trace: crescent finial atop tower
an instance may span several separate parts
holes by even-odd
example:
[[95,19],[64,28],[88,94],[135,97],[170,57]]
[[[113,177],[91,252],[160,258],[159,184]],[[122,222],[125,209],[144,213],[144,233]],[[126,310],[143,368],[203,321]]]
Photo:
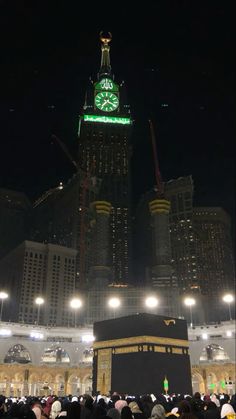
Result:
[[112,36],[111,32],[106,33],[105,34],[102,30],[99,35],[100,35],[100,40],[101,40],[103,44],[109,44],[107,43],[111,42],[112,38]]
[[109,42],[110,44],[112,38],[112,34],[110,32],[104,33],[106,32],[101,31],[99,35],[102,43],[101,48],[102,53],[101,58],[101,64],[100,69],[98,75],[98,79],[101,79],[101,77],[106,76],[112,76],[111,70],[110,59],[110,49]]

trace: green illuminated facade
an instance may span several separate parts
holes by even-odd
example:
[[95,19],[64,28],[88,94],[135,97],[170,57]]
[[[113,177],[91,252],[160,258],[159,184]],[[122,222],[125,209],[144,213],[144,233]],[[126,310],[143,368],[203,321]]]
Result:
[[[119,283],[124,283],[128,282],[130,262],[130,235],[129,231],[130,203],[130,149],[129,140],[132,123],[129,106],[126,100],[124,83],[117,83],[114,79],[111,69],[110,60],[110,47],[111,35],[101,38],[101,65],[97,76],[97,80],[91,83],[87,90],[84,111],[80,116],[79,129],[79,145],[78,162],[81,169],[93,176],[99,177],[100,185],[99,200],[108,202],[112,205],[109,220],[109,235],[108,242],[103,245],[103,253],[106,248],[108,264],[107,269],[109,273],[108,282]],[[90,246],[90,253],[97,262],[100,256],[96,254],[98,246]],[[93,259],[88,274],[93,271]],[[90,282],[96,282],[96,278],[89,278]],[[100,258],[104,260],[104,253]],[[94,237],[94,244],[97,238]],[[104,239],[108,236],[104,234]]]

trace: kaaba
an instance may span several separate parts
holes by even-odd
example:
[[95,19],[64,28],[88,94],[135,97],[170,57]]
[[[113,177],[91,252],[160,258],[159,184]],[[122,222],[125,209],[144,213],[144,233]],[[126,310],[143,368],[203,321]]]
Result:
[[94,353],[93,362],[93,394],[111,394],[115,392],[132,395],[171,393],[192,394],[191,373],[187,327],[186,321],[181,319],[145,313],[138,314],[94,323],[94,342],[93,349]]

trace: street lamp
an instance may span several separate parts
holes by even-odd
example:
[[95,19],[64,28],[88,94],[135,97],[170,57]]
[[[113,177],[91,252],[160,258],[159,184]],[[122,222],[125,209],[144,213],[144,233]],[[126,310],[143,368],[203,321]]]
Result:
[[196,300],[194,298],[190,297],[186,297],[184,300],[184,304],[189,307],[190,313],[190,325],[191,329],[193,326],[193,322],[192,309],[192,305],[193,307],[196,303]]
[[231,308],[230,304],[234,301],[234,298],[232,294],[225,294],[222,299],[224,299],[222,300],[228,304],[229,314],[229,319],[231,322],[232,318],[231,312]]
[[153,309],[154,309],[158,306],[159,302],[157,298],[154,296],[150,296],[145,299],[145,304],[148,308]]
[[113,314],[115,319],[115,315],[116,311],[115,313],[116,308],[119,308],[121,304],[121,303],[120,299],[116,297],[113,297],[109,299],[108,302],[109,307],[113,309]]
[[70,301],[70,306],[74,311],[74,327],[78,326],[77,325],[77,310],[82,307],[82,300],[79,298],[76,297],[74,298]]
[[42,304],[44,304],[45,301],[44,298],[40,297],[37,297],[35,300],[36,305],[38,306],[37,319],[37,324],[39,324],[40,316],[40,308]]
[[3,306],[4,300],[8,298],[8,294],[6,292],[2,291],[0,293],[1,306],[0,313],[0,322],[2,319]]

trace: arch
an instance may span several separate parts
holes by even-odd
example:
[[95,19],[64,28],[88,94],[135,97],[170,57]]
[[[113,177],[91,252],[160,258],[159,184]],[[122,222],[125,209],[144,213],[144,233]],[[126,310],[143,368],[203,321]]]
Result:
[[34,372],[34,373],[29,374],[29,378],[28,381],[29,383],[33,383],[37,381],[39,381],[39,374]]
[[4,358],[4,363],[15,363],[26,364],[32,362],[31,360],[31,356],[28,350],[21,344],[16,344],[11,347],[10,348]]
[[12,381],[12,388],[13,394],[15,397],[19,397],[23,396],[24,390],[24,373],[20,372],[19,372],[15,374]]
[[59,395],[59,396],[64,394],[65,386],[65,377],[61,374],[57,374],[55,377],[54,390],[55,394]]
[[45,349],[43,354],[41,357],[41,361],[42,363],[51,364],[69,364],[70,362],[70,358],[67,351],[59,345],[55,344],[52,344],[50,347],[46,348]]
[[214,343],[211,343],[204,347],[200,356],[199,362],[200,364],[205,363],[209,364],[210,363],[228,362],[231,360],[230,359],[227,353],[222,346],[219,345]]
[[33,396],[37,396],[39,395],[40,381],[41,383],[40,376],[38,373],[33,373],[29,375],[28,383],[29,393],[29,394]]
[[47,396],[48,395],[51,393],[54,388],[54,380],[53,375],[47,372],[46,372],[42,374],[41,379],[40,393],[41,393]]
[[77,395],[82,394],[81,387],[82,389],[81,383],[81,379],[77,375],[73,374],[69,376],[67,384],[67,393],[70,394]]
[[207,372],[206,381],[206,389],[208,392],[209,393],[215,392],[219,392],[219,381],[216,375],[212,370],[208,370]]
[[196,392],[205,393],[205,385],[203,377],[199,372],[195,371],[194,371],[192,375],[192,381],[193,395]]
[[0,375],[0,394],[5,395],[3,396],[8,395],[8,391],[10,391],[9,388],[10,390],[11,377],[7,374],[5,372],[1,372]]
[[15,374],[13,379],[17,381],[24,381],[24,373],[22,372],[19,372],[15,373]]
[[51,374],[47,372],[46,372],[42,374],[42,381],[45,382],[49,382],[53,381],[53,377],[52,374]]
[[236,373],[235,374],[235,369],[231,369],[233,370],[229,369],[228,373],[229,375],[229,379],[230,379],[234,381],[235,381],[235,377]]
[[87,374],[83,377],[82,384],[82,394],[92,394],[92,378],[91,374]]

